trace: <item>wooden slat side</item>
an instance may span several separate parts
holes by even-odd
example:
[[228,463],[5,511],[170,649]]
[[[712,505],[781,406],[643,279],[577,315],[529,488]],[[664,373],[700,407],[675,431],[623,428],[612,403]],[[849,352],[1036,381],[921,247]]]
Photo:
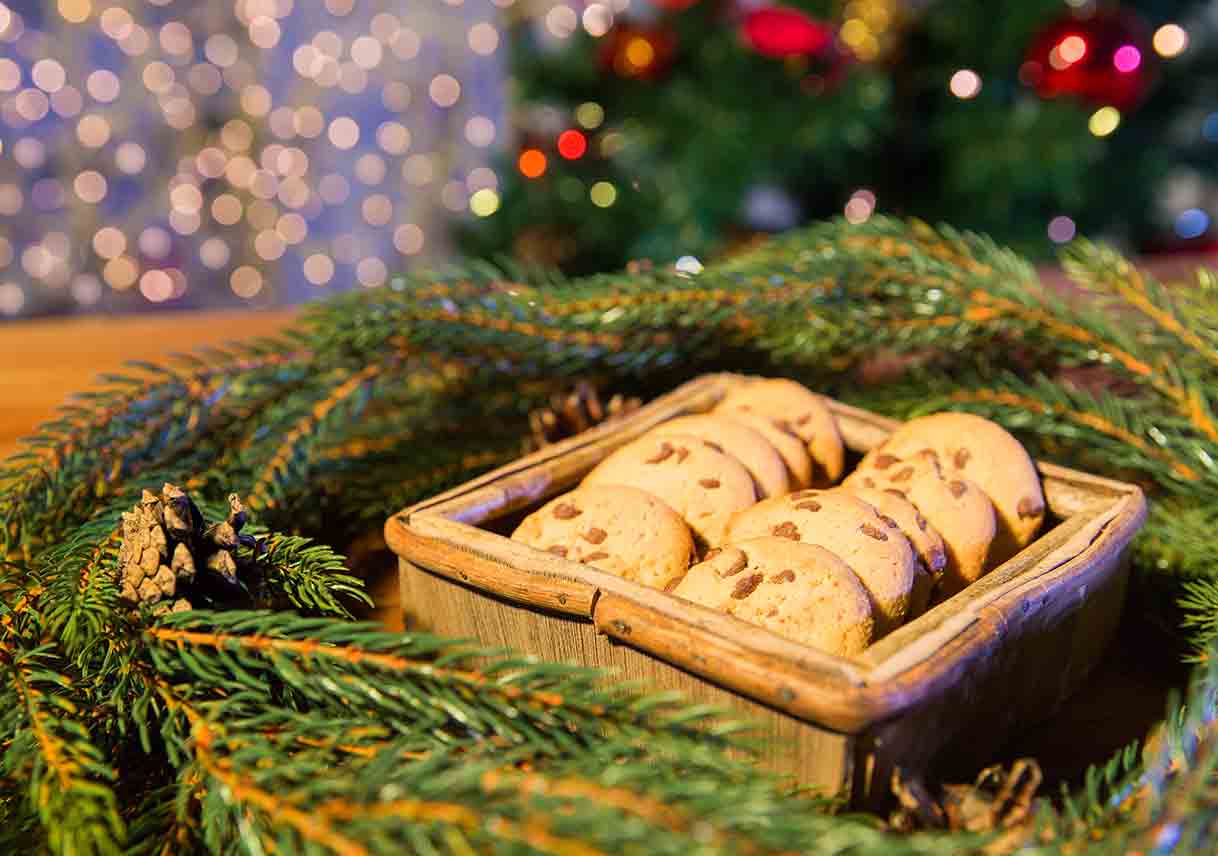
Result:
[[432,514],[416,514],[407,525],[398,518],[391,519],[385,529],[386,542],[395,553],[452,580],[522,604],[588,618],[597,592],[592,576],[598,572],[588,566],[545,554],[529,546]]
[[406,629],[425,630],[452,637],[472,639],[488,647],[547,653],[546,658],[609,670],[614,682],[635,683],[660,691],[678,692],[693,704],[707,704],[724,710],[729,718],[743,718],[756,727],[750,735],[758,738],[757,760],[762,766],[792,776],[793,782],[831,796],[849,787],[854,738],[817,727],[749,699],[637,649],[600,634],[590,622],[514,604],[469,587],[455,584],[405,560],[400,561]]
[[867,722],[860,719],[856,695],[850,690],[861,686],[860,675],[848,662],[775,636],[762,628],[675,598],[666,598],[669,604],[643,604],[625,595],[602,591],[593,609],[597,630],[622,643],[788,715],[848,734],[861,729]]

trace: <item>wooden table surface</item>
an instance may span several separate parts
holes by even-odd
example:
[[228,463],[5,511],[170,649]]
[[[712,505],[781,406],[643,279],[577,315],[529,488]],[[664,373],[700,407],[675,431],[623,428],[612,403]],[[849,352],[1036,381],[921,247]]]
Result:
[[[31,433],[72,392],[89,387],[98,372],[118,370],[127,359],[155,360],[203,345],[273,334],[292,320],[292,311],[269,312],[160,314],[125,318],[88,318],[9,323],[0,327],[0,459],[15,450],[17,438]],[[1010,751],[1009,757],[1032,755],[1047,763],[1047,780],[1076,780],[1087,764],[1103,761],[1127,741],[1144,736],[1147,728],[1162,716],[1167,691],[1182,681],[1185,673],[1154,653],[1126,624],[1121,637],[1090,682],[1060,714],[1023,737]],[[377,606],[371,616],[392,628],[401,628],[395,564],[390,556],[378,554],[357,570],[366,577]]]
[[172,352],[188,351],[197,347],[273,334],[290,321],[294,312],[273,312],[161,313],[119,318],[97,317],[11,322],[0,326],[0,459],[15,451],[17,438],[29,435],[38,424],[50,417],[70,393],[92,386],[99,372],[120,370],[123,361],[133,359],[159,361]]

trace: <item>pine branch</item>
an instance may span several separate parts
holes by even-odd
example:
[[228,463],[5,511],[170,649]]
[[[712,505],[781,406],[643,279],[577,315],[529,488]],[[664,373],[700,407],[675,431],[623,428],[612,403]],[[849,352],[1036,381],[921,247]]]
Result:
[[233,352],[214,351],[209,364],[195,357],[179,357],[185,368],[168,368],[145,363],[134,364],[135,374],[106,376],[107,388],[77,396],[79,403],[66,407],[61,418],[43,426],[41,433],[25,441],[32,451],[12,457],[0,475],[0,482],[16,485],[0,499],[0,544],[7,553],[48,541],[83,519],[78,510],[89,506],[92,499],[110,495],[114,485],[166,460],[171,453],[235,418],[253,416],[284,384],[303,375],[307,364],[287,343],[264,343]]
[[[214,849],[238,832],[242,817],[254,816],[252,827],[242,835],[287,835],[282,844],[294,850],[314,841],[338,852],[377,852],[407,842],[439,846],[457,832],[478,852],[505,850],[522,843],[541,853],[616,852],[689,853],[690,836],[696,828],[701,853],[765,853],[797,848],[803,852],[835,852],[848,845],[860,852],[930,852],[927,840],[894,838],[868,826],[828,817],[821,804],[792,802],[766,777],[741,769],[736,778],[715,767],[676,769],[656,762],[644,748],[632,758],[615,757],[612,749],[595,744],[568,760],[552,759],[521,773],[516,753],[480,759],[459,745],[421,754],[391,740],[341,747],[350,753],[345,762],[332,741],[317,741],[314,721],[302,716],[276,716],[272,729],[265,714],[248,721],[217,720],[196,715],[192,720],[199,768],[229,792],[231,802],[215,809],[229,818],[215,827]],[[284,756],[284,745],[310,747]],[[272,766],[262,762],[269,754],[281,760]]]
[[4,752],[2,766],[3,774],[27,782],[26,800],[36,812],[51,851],[63,853],[98,854],[119,853],[125,838],[125,827],[120,817],[112,785],[116,777],[103,752],[92,740],[73,700],[73,682],[69,677],[52,669],[46,650],[26,652],[7,664],[17,704],[0,714],[11,740]]
[[119,511],[104,514],[73,532],[72,536],[40,556],[48,582],[46,594],[43,599],[48,631],[56,635],[68,652],[74,656],[84,653],[96,655],[94,647],[110,627],[119,596],[117,557],[121,530],[118,524]]
[[248,505],[255,510],[274,506],[280,499],[280,487],[289,475],[289,468],[295,468],[294,477],[299,480],[307,473],[309,451],[331,414],[346,421],[357,421],[369,394],[368,384],[376,377],[386,372],[393,364],[378,361],[370,364],[350,375],[313,406],[309,412],[288,430],[248,493]]
[[166,675],[187,675],[230,692],[269,687],[280,682],[316,710],[338,713],[354,709],[374,713],[383,722],[408,733],[422,727],[439,736],[452,732],[502,737],[517,744],[562,748],[583,733],[610,731],[626,738],[645,729],[662,731],[676,744],[692,748],[712,743],[731,744],[730,727],[703,732],[694,728],[710,711],[688,720],[674,712],[674,700],[641,697],[595,686],[595,673],[583,669],[498,657],[474,672],[471,660],[490,654],[426,635],[401,636],[381,631],[373,625],[297,617],[283,613],[207,612],[198,610],[164,618],[143,633],[157,670]]
[[312,544],[311,539],[296,536],[272,535],[263,541],[258,550],[243,552],[242,557],[251,562],[258,576],[261,599],[277,596],[284,598],[296,608],[307,612],[352,618],[344,601],[372,606],[372,600],[364,589],[362,581],[348,573],[344,559],[325,545]]

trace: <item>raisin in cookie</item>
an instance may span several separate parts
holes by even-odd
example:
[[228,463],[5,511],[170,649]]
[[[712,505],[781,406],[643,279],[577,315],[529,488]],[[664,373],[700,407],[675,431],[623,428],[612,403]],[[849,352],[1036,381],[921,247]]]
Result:
[[759,414],[745,411],[715,412],[714,416],[748,427],[760,435],[775,449],[783,463],[787,473],[788,487],[797,489],[810,487],[813,478],[814,466],[804,441],[792,432],[788,426],[784,427]]
[[900,625],[906,614],[916,574],[917,561],[910,543],[891,519],[884,518],[870,505],[843,489],[807,490],[764,501],[734,515],[728,533],[729,544],[756,537],[772,536],[822,546],[841,558],[859,577],[871,596],[875,607],[876,637],[880,637]]
[[911,596],[911,603],[905,620],[911,620],[924,612],[929,604],[931,596],[946,568],[947,556],[945,545],[941,536],[915,506],[898,493],[863,487],[849,487],[850,492],[874,507],[881,516],[893,520],[909,541],[920,561]]
[[1031,458],[1017,439],[996,423],[973,414],[956,412],[943,412],[912,420],[904,424],[879,448],[896,457],[906,457],[924,449],[936,452],[944,471],[950,478],[966,478],[977,484],[993,503],[998,519],[998,532],[990,558],[995,565],[1009,558],[1033,540],[1043,522],[1045,503],[1039,475]]
[[770,419],[781,428],[786,428],[800,438],[806,446],[815,466],[812,482],[812,486],[827,486],[836,482],[841,478],[844,468],[844,446],[836,421],[823,397],[813,393],[794,381],[783,379],[766,379],[753,381],[728,394],[713,412],[724,414],[742,412],[755,413]]
[[514,539],[565,558],[589,564],[627,579],[662,589],[672,586],[684,575],[694,554],[691,533],[679,515],[659,499],[641,490],[625,486],[587,486],[558,497],[527,517],[512,535]]
[[870,644],[874,631],[872,605],[865,589],[850,567],[827,549],[772,536],[746,540],[712,551],[706,560],[692,568],[672,592],[678,596],[759,625],[779,635],[836,655],[857,655]]
[[937,596],[951,596],[982,576],[988,567],[991,548],[997,531],[997,518],[992,504],[979,486],[965,478],[952,477],[941,469],[938,455],[932,451],[921,451],[907,458],[899,458],[880,449],[870,451],[844,483],[847,488],[874,488],[899,494],[913,504],[943,540],[947,556],[946,566],[939,582]]
[[664,437],[643,437],[615,451],[585,477],[584,485],[627,485],[649,492],[662,500],[681,516],[692,531],[698,547],[702,550],[722,543],[727,524],[732,514],[753,504],[757,500],[752,478],[740,462],[725,453],[717,451],[695,436],[671,435]]
[[759,498],[764,498],[785,494],[789,488],[789,480],[784,462],[772,444],[758,432],[741,423],[710,415],[693,415],[674,419],[649,432],[649,436],[687,435],[701,438],[706,444],[735,458],[743,464],[754,480]]

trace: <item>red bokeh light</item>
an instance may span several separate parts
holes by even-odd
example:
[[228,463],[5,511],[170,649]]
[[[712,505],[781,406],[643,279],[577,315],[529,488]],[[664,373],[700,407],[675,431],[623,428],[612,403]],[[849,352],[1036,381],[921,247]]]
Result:
[[569,160],[574,160],[583,156],[586,152],[588,147],[587,140],[584,134],[577,130],[569,129],[560,134],[557,141],[557,147],[561,156]]

